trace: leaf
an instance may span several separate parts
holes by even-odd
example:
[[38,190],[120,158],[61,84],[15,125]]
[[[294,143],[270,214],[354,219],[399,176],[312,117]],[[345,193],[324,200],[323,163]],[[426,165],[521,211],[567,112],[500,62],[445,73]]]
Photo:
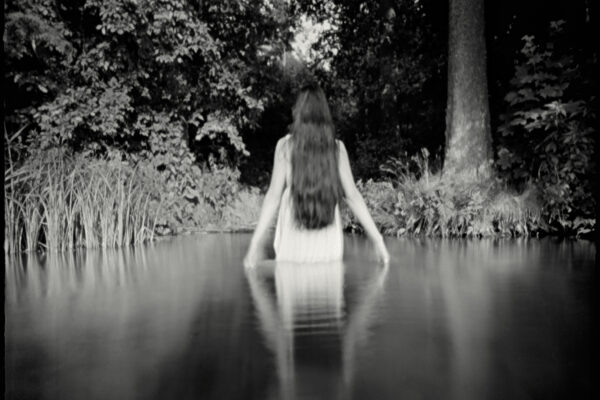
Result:
[[517,99],[519,99],[519,95],[517,92],[513,91],[510,91],[503,99],[512,105],[515,104]]

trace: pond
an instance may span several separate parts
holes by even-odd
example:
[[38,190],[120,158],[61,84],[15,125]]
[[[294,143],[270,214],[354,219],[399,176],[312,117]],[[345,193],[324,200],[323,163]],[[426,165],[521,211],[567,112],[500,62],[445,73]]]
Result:
[[386,239],[393,262],[386,268],[373,262],[372,248],[364,236],[345,236],[345,262],[320,265],[265,264],[248,274],[240,264],[250,239],[249,234],[212,234],[180,237],[143,247],[7,259],[5,303],[5,380],[7,399],[480,399],[581,398],[593,394],[592,325],[592,282],[596,249],[593,243],[545,240],[458,240]]

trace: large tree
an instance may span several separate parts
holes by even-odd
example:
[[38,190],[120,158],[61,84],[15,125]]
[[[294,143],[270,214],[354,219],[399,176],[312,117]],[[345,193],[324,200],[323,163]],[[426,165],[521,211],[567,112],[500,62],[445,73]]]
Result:
[[492,156],[490,118],[488,99],[486,60],[486,48],[484,32],[484,0],[450,0],[449,18],[448,89],[446,120],[446,146],[444,166],[444,175],[463,174],[473,178],[484,179],[490,175],[491,169],[489,161]]

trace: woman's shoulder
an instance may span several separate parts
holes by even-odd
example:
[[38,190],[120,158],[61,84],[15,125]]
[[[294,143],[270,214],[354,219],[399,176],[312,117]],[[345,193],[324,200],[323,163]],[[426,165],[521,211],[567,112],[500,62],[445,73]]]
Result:
[[337,149],[338,147],[338,152],[343,153],[347,153],[346,148],[342,140],[338,139],[336,139]]
[[287,148],[288,147],[290,142],[291,142],[291,134],[286,134],[286,135],[280,138],[277,143],[277,147],[283,149]]
[[288,152],[289,152],[289,144],[291,141],[291,134],[286,134],[286,135],[280,138],[277,143],[276,146],[275,152],[285,158],[286,157]]
[[286,144],[286,143],[290,141],[291,137],[291,134],[287,133],[289,134],[287,134],[279,139],[276,146],[279,147]]

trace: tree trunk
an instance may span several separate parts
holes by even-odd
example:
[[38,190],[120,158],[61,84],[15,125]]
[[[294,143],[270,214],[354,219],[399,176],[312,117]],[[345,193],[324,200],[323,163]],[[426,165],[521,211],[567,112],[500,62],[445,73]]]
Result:
[[486,48],[484,32],[484,0],[450,0],[449,15],[448,91],[446,121],[446,145],[443,175],[467,177],[471,179],[484,180],[491,176],[491,168],[490,161],[492,157],[490,117],[488,99],[486,60]]

